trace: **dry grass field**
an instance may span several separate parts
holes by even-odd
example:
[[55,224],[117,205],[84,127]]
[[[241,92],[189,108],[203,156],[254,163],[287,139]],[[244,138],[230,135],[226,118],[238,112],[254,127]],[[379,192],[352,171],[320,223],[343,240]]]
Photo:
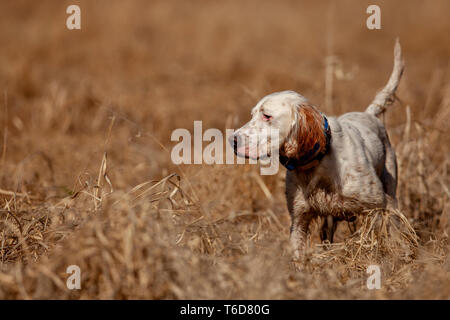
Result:
[[[14,1],[0,1],[0,299],[450,299],[449,235],[450,231],[450,82],[449,1],[376,1],[382,9],[381,30],[366,29],[368,1],[117,1]],[[399,99],[385,115],[385,123],[397,153],[399,168],[399,212],[374,211],[358,219],[358,230],[352,235],[346,223],[340,223],[335,244],[321,245],[318,235],[319,221],[313,223],[306,264],[301,271],[292,265],[288,248],[290,221],[284,197],[284,168],[275,176],[260,176],[256,165],[173,165],[170,159],[172,130],[180,127],[192,131],[194,120],[203,120],[203,128],[237,128],[249,119],[251,107],[267,93],[289,89],[302,93],[328,115],[364,110],[388,78],[392,68],[394,40],[399,36],[407,68],[398,90]],[[69,31],[66,27],[66,7],[71,4],[81,5],[82,29]],[[382,289],[368,291],[366,268],[373,263],[382,267]],[[81,290],[66,289],[67,266],[78,265],[81,270]],[[392,228],[391,215],[406,216],[399,231]],[[325,81],[326,70],[332,72],[332,86]],[[375,217],[381,218],[382,224],[373,224]]]

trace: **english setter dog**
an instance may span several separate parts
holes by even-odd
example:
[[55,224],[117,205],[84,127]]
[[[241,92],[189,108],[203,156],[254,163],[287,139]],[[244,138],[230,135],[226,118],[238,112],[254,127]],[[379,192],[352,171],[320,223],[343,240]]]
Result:
[[[286,180],[286,194],[287,204],[291,219],[290,239],[294,260],[303,260],[308,229],[311,219],[318,216],[324,217],[321,234],[321,239],[332,242],[337,221],[342,220],[353,221],[358,214],[363,214],[369,208],[396,208],[397,163],[395,153],[391,145],[384,125],[378,118],[395,99],[395,93],[404,69],[400,45],[397,38],[394,50],[394,64],[393,71],[386,85],[375,97],[373,101],[364,112],[350,112],[337,117],[325,116],[303,96],[293,91],[274,92],[260,100],[252,110],[252,119],[232,135],[229,140],[238,156],[255,159],[267,158],[274,149],[278,148],[279,160],[287,169]],[[267,128],[276,128],[280,132],[277,145],[271,145],[271,140],[262,133],[267,132]]]

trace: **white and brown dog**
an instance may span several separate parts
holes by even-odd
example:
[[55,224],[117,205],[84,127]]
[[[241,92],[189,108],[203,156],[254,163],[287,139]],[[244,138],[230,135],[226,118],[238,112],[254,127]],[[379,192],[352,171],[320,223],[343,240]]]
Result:
[[[351,220],[368,209],[396,207],[397,166],[395,153],[391,145],[385,128],[378,118],[394,100],[396,90],[404,68],[398,39],[394,51],[394,68],[387,85],[378,93],[373,101],[364,112],[352,112],[336,117],[328,117],[321,113],[304,96],[292,91],[285,91],[270,94],[259,101],[252,111],[252,119],[229,138],[237,156],[258,159],[270,157],[271,150],[278,148],[280,162],[287,168],[286,183],[287,206],[292,219],[291,232],[291,243],[294,253],[294,259],[298,260],[303,257],[309,224],[313,217],[325,216],[321,237],[332,242],[337,220]],[[279,132],[279,143],[271,146],[271,139],[264,135],[268,128],[276,128]]]

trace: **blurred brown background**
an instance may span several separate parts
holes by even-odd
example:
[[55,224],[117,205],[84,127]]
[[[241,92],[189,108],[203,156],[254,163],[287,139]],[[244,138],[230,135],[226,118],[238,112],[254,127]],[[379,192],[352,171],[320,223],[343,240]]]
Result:
[[[204,120],[204,127],[224,128],[227,117],[235,117],[232,123],[235,128],[248,119],[250,108],[264,95],[275,91],[291,89],[302,93],[328,114],[335,115],[352,110],[363,110],[386,81],[392,68],[392,52],[395,36],[400,38],[406,62],[406,72],[398,93],[404,103],[412,106],[414,119],[422,119],[434,114],[442,99],[441,86],[447,81],[450,43],[447,39],[450,29],[448,18],[449,1],[380,1],[382,30],[367,30],[366,25],[368,1],[243,1],[42,1],[37,4],[30,1],[4,1],[0,6],[0,25],[1,57],[0,82],[4,92],[8,93],[9,119],[24,124],[10,127],[11,148],[19,143],[26,151],[37,142],[23,138],[31,133],[47,144],[49,137],[86,135],[91,138],[101,132],[100,127],[109,125],[102,117],[109,110],[117,111],[166,144],[172,129],[182,127],[191,128],[194,120]],[[325,62],[328,56],[336,56],[342,77],[334,81],[332,106],[324,106]],[[81,5],[82,30],[69,31],[66,27],[66,7],[71,4]],[[386,120],[394,126],[404,122],[404,108],[396,106]],[[60,113],[70,114],[71,118],[64,120]],[[117,124],[130,127],[125,120]]]

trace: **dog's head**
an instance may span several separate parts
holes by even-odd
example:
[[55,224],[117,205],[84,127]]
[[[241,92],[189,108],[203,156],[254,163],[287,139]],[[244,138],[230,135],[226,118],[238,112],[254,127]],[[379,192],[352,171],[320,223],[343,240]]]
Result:
[[[307,99],[298,93],[291,91],[284,91],[271,94],[260,100],[252,110],[252,119],[246,124],[229,137],[229,141],[234,148],[235,153],[239,156],[254,159],[264,159],[270,157],[276,147],[280,154],[289,158],[299,158],[314,147],[317,142],[322,146],[326,145],[326,138],[323,132],[323,117],[317,109],[309,103]],[[278,134],[277,139],[273,139],[273,133]]]

